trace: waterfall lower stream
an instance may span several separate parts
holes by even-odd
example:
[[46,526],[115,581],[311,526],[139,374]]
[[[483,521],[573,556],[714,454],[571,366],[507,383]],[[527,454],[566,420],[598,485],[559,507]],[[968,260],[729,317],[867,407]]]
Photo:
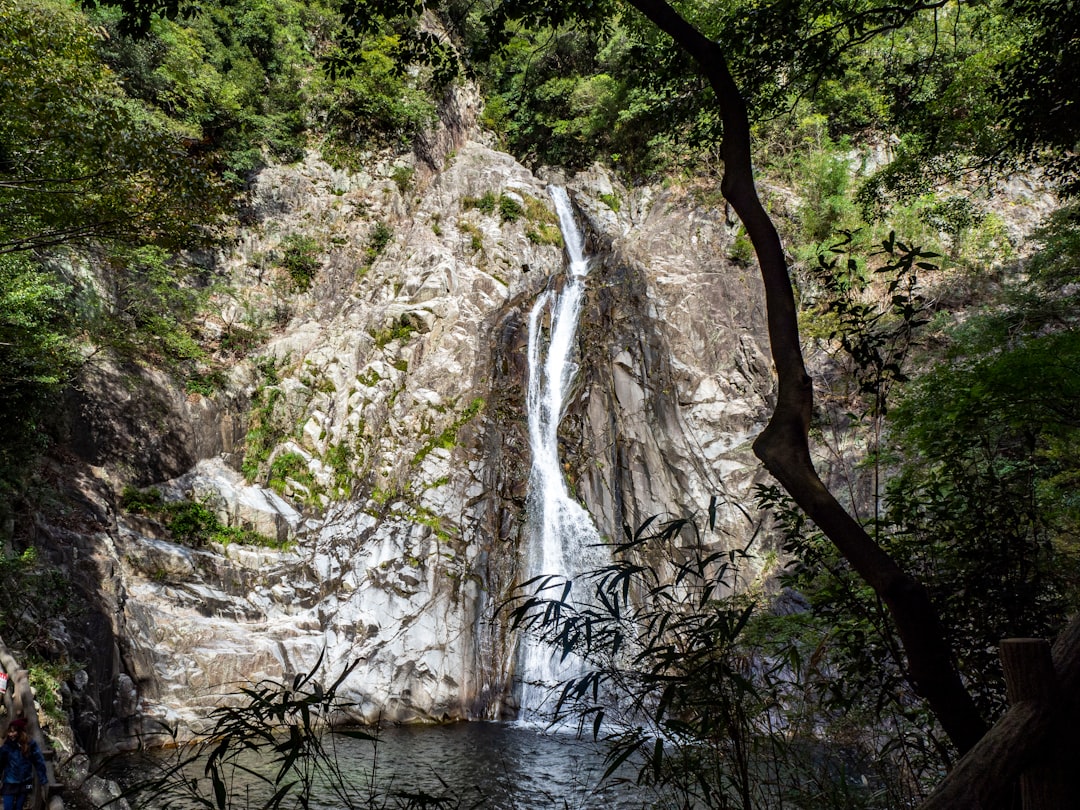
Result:
[[[549,575],[570,581],[602,564],[607,559],[591,516],[569,493],[560,462],[558,450],[558,428],[565,406],[565,399],[578,368],[574,356],[579,318],[589,264],[583,253],[583,238],[566,191],[558,186],[549,189],[557,211],[569,261],[565,281],[543,292],[534,304],[529,320],[527,410],[532,460],[528,495],[530,527],[526,579]],[[557,685],[580,670],[580,661],[571,655],[566,658],[538,640],[526,637],[522,640],[520,718],[526,721],[544,719],[543,705]]]

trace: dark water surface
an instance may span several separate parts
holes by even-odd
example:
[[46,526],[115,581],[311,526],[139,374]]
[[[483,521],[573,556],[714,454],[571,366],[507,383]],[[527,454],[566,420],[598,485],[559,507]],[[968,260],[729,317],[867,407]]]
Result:
[[[438,726],[415,726],[381,729],[378,744],[334,735],[337,759],[356,791],[345,801],[325,789],[316,789],[311,797],[313,810],[342,810],[346,807],[394,808],[407,805],[407,796],[420,793],[447,798],[446,808],[484,808],[488,810],[593,810],[601,808],[633,810],[657,806],[656,797],[631,784],[635,772],[627,768],[623,778],[599,785],[605,766],[602,748],[590,741],[511,724],[472,722]],[[150,764],[131,761],[113,777],[130,784],[149,771]],[[252,779],[251,806],[256,806],[258,786]],[[247,785],[234,786],[233,795],[244,797]],[[190,773],[201,776],[202,768],[197,766]],[[246,802],[243,798],[232,807],[243,808]],[[182,802],[170,806],[185,807]]]

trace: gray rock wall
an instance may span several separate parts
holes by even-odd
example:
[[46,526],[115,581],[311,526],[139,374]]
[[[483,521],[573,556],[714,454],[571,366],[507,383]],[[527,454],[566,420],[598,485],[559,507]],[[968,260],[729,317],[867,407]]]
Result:
[[[101,520],[79,543],[109,576],[83,578],[83,589],[99,592],[102,656],[79,677],[83,744],[114,746],[154,732],[156,720],[197,730],[200,716],[245,682],[309,670],[322,657],[328,676],[359,660],[345,687],[360,719],[406,721],[506,716],[513,711],[514,640],[495,609],[514,589],[523,552],[529,454],[523,405],[528,312],[538,292],[561,277],[564,253],[551,239],[552,208],[544,181],[506,155],[458,136],[456,150],[434,169],[435,160],[372,163],[370,171],[353,174],[333,169],[313,154],[297,165],[264,170],[254,192],[251,224],[236,233],[235,248],[217,258],[213,271],[231,283],[205,330],[249,329],[264,337],[233,369],[229,389],[212,401],[178,394],[163,381],[137,391],[124,407],[110,406],[110,371],[100,371],[84,388],[81,464],[95,464]],[[748,447],[766,416],[771,387],[756,271],[726,260],[735,229],[720,216],[670,192],[622,188],[600,170],[566,180],[588,228],[594,259],[580,335],[580,373],[561,432],[567,479],[610,539],[654,514],[702,515],[713,495],[719,498],[720,533],[711,542],[742,545],[754,529],[750,492],[759,474]],[[167,497],[203,499],[225,522],[295,543],[287,552],[232,546],[196,550],[177,546],[149,522],[114,509],[115,495],[125,483],[157,484]],[[316,238],[321,265],[310,291],[297,291],[279,265],[290,233]],[[379,226],[393,233],[381,253],[369,249]],[[500,211],[507,198],[522,209],[517,219]]]

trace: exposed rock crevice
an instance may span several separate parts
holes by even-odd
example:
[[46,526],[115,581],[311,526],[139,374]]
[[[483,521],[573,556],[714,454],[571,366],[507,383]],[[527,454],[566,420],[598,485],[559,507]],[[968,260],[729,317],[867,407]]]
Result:
[[[124,745],[161,721],[196,730],[201,716],[245,682],[303,671],[322,659],[330,675],[359,660],[343,687],[362,719],[410,722],[512,714],[515,641],[496,609],[517,584],[523,551],[529,456],[524,400],[528,311],[540,290],[563,273],[564,253],[539,230],[552,210],[545,182],[507,156],[469,139],[467,98],[460,122],[423,149],[425,168],[403,189],[394,178],[394,161],[348,175],[310,155],[298,165],[265,170],[254,189],[252,221],[213,265],[235,291],[216,301],[223,324],[254,315],[268,339],[233,369],[228,389],[211,399],[184,395],[165,378],[143,373],[119,397],[122,375],[103,366],[85,380],[73,447],[101,474],[80,487],[108,519],[73,538],[43,533],[64,552],[57,564],[76,572],[91,614],[77,632],[87,662],[75,702],[80,738],[90,748]],[[735,235],[722,217],[670,192],[625,188],[597,169],[567,181],[586,222],[596,265],[588,280],[578,359],[581,372],[559,435],[567,479],[609,539],[653,514],[698,515],[719,495],[720,542],[742,546],[755,526],[743,507],[761,473],[749,450],[772,397],[757,275],[725,258]],[[211,505],[221,522],[294,543],[288,552],[231,546],[192,549],[176,546],[160,528],[114,507],[123,484],[156,484],[168,499],[193,498]],[[321,267],[309,292],[292,290],[272,259],[288,233],[309,234],[319,241]],[[371,247],[376,226],[391,234],[377,251]],[[508,197],[524,212],[515,218],[499,210]]]

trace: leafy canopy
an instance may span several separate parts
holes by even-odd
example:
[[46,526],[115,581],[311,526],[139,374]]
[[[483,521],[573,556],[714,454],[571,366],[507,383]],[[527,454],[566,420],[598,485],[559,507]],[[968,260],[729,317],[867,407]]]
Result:
[[207,230],[225,199],[207,167],[188,154],[178,132],[165,120],[129,99],[115,76],[96,55],[96,36],[81,14],[55,0],[1,0],[0,28],[6,33],[0,41],[0,255],[92,240],[152,241],[171,246],[191,246],[205,240]]

